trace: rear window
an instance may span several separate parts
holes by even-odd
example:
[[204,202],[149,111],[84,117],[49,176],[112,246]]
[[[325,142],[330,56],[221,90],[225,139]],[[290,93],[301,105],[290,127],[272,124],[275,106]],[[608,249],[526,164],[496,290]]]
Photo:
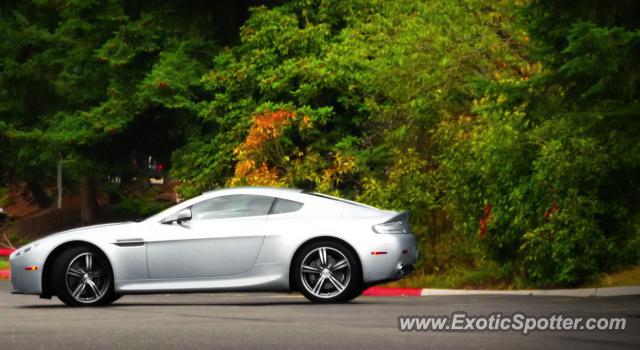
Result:
[[277,198],[271,210],[270,214],[280,214],[294,212],[302,208],[303,204],[298,202],[284,199],[280,198]]

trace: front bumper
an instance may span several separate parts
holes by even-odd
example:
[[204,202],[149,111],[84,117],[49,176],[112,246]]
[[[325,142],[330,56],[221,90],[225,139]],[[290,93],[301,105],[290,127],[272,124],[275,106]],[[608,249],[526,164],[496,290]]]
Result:
[[[41,261],[37,258],[37,254],[28,253],[17,256],[12,256],[10,261],[11,269],[11,294],[32,294],[41,295],[42,275],[43,267]],[[38,270],[25,270],[25,268],[31,266],[37,266]]]

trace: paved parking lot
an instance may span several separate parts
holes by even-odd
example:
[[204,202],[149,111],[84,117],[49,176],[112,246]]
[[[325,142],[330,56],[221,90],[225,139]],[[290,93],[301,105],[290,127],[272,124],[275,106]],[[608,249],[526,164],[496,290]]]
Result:
[[[31,296],[9,295],[9,283],[3,280],[0,284],[0,349],[39,349],[108,349],[131,348],[146,349],[233,348],[246,349],[250,348],[271,349],[300,348],[331,349],[358,348],[363,349],[424,348],[445,349],[472,348],[565,349],[640,348],[640,297],[585,298],[516,296],[440,296],[409,298],[397,297],[360,297],[350,304],[336,305],[314,305],[295,294],[199,294],[126,296],[110,307],[98,308],[67,308],[57,300],[43,300]],[[548,315],[561,312],[573,316],[587,315],[628,317],[628,322],[626,331],[609,332],[549,332],[524,335],[509,332],[489,333],[403,333],[398,330],[398,315],[420,315],[449,314],[456,311],[463,311],[473,315],[483,315],[499,311],[505,314],[521,311],[533,315]]]

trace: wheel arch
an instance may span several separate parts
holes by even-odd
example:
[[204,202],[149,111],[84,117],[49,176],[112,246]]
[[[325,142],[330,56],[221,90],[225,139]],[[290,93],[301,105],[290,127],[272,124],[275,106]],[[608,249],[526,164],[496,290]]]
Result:
[[42,287],[41,298],[51,298],[55,293],[51,279],[51,269],[55,261],[60,254],[66,250],[73,247],[82,246],[90,247],[105,258],[108,264],[114,279],[115,280],[113,265],[110,259],[101,248],[94,244],[86,241],[77,240],[73,240],[62,243],[52,250],[48,255],[43,266],[41,278]]
[[294,280],[293,281],[294,276],[293,272],[294,266],[293,262],[301,251],[308,246],[315,243],[327,241],[336,243],[344,245],[356,258],[356,262],[360,270],[360,274],[358,277],[360,278],[360,282],[362,282],[364,278],[364,273],[362,259],[359,253],[354,249],[352,245],[343,239],[332,236],[318,236],[307,240],[300,244],[294,253],[291,257],[289,267],[289,279],[288,277],[290,291],[296,291]]

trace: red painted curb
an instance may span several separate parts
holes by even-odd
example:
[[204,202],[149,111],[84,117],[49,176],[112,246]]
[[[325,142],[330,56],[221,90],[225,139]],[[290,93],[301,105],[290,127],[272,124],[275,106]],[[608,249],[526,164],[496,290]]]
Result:
[[12,252],[13,254],[14,249],[6,248],[0,248],[0,256],[9,256]]
[[0,279],[10,279],[10,270],[6,269],[0,269]]
[[374,286],[364,291],[362,295],[371,296],[421,296],[422,288],[393,288],[389,287],[387,288]]

